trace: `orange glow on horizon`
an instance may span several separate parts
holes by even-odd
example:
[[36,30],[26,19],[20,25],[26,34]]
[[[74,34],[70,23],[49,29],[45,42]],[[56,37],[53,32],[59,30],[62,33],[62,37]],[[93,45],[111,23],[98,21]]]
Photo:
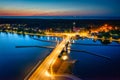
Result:
[[84,16],[90,14],[95,14],[95,12],[87,11],[58,11],[54,10],[56,11],[51,10],[53,11],[49,10],[45,10],[31,9],[26,9],[28,10],[24,9],[18,9],[14,8],[12,9],[1,9],[0,12],[0,16],[72,16],[77,15],[81,16],[79,15]]

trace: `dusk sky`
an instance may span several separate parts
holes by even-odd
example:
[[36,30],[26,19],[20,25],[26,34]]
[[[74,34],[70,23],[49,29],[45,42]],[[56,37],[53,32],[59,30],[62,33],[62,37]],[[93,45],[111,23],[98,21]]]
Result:
[[107,16],[116,17],[120,17],[120,0],[0,0],[0,16]]

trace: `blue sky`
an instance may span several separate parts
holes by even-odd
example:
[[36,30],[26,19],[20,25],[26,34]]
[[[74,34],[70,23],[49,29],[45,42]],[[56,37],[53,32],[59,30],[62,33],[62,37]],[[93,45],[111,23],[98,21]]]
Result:
[[106,16],[119,17],[120,15],[120,7],[119,9],[120,0],[0,0],[0,16]]

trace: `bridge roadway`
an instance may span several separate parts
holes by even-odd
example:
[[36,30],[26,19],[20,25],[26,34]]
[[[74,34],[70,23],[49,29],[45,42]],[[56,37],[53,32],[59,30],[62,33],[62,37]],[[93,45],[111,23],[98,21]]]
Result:
[[[50,67],[52,63],[53,65],[53,63],[57,58],[58,56],[61,52],[70,39],[71,37],[70,36],[66,36],[61,42],[60,44],[56,46],[54,50],[52,51],[50,55],[45,58],[45,59],[38,67],[28,79],[29,80],[50,80],[51,78],[52,77],[48,76],[48,70]],[[51,74],[51,76],[52,76],[52,75]]]

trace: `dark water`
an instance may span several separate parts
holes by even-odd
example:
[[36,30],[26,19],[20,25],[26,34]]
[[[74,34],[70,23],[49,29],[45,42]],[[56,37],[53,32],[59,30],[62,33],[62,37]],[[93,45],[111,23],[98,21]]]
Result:
[[[23,79],[34,66],[38,61],[43,59],[50,53],[51,49],[37,48],[15,48],[15,46],[23,46],[23,45],[27,46],[32,45],[30,46],[35,45],[42,46],[55,46],[56,44],[57,43],[43,42],[35,40],[34,40],[28,35],[24,35],[26,36],[16,34],[6,33],[2,33],[1,31],[0,36],[0,80],[23,80]],[[48,37],[42,36],[38,39],[45,40],[60,40],[60,38],[54,37]],[[38,38],[35,35],[34,38]]]
[[[74,66],[73,74],[74,74],[83,79],[84,80],[120,80],[120,46],[119,47],[115,46],[89,46],[79,45],[75,45],[73,44],[71,49],[83,50],[87,51],[101,55],[103,55],[111,58],[111,60],[107,60],[107,59],[96,56],[95,56],[81,52],[77,52],[71,51],[70,56],[71,59],[76,59],[78,60]],[[76,40],[75,43],[93,44],[103,44],[99,41],[94,42],[92,39],[83,39],[85,40],[78,39],[80,40]],[[115,42],[113,42],[111,43],[107,45],[120,45],[120,44]]]
[[[32,45],[49,46],[53,46],[57,45],[55,43],[43,42],[35,40],[34,40],[28,35],[24,35],[26,36],[16,34],[6,33],[0,33],[0,80],[23,80],[24,78],[28,73],[34,66],[38,61],[43,59],[50,53],[51,49],[35,48],[15,48],[15,46],[28,45]],[[77,61],[75,65],[74,66],[73,73],[84,80],[120,80],[120,47],[114,46],[93,46],[75,45],[73,44],[71,48],[72,49],[83,50],[87,51],[101,55],[107,56],[111,58],[111,60],[107,60],[107,59],[95,56],[81,52],[77,52],[71,51],[70,56],[71,59],[77,59]],[[85,40],[78,39],[80,40],[76,40],[75,43],[79,43],[96,44],[101,44],[100,40],[95,42],[91,39],[83,39]],[[61,40],[60,38],[52,37],[48,37],[42,36],[38,39],[45,40]],[[120,44],[116,43],[117,42],[113,42],[107,45],[120,45]],[[34,36],[34,38],[38,38],[39,37]]]

